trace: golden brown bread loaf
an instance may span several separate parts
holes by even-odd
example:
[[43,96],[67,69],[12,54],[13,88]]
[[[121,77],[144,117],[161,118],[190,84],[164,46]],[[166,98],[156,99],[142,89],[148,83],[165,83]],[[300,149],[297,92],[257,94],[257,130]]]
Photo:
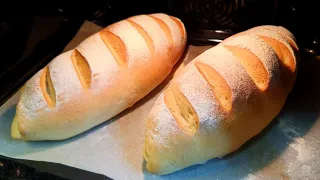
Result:
[[146,162],[147,171],[157,174],[166,174],[174,172],[195,164],[201,164],[215,157],[221,157],[237,149],[267,126],[282,108],[294,84],[297,71],[298,48],[294,37],[286,28],[275,26],[258,26],[230,37],[214,47],[204,52],[189,63],[181,73],[172,80],[168,87],[157,99],[150,113],[146,123],[144,158]]
[[77,47],[54,58],[48,65],[38,72],[23,86],[20,99],[16,111],[16,115],[12,124],[12,138],[36,141],[39,140],[61,140],[69,138],[81,133],[111,118],[136,103],[164,80],[170,72],[183,53],[186,43],[186,32],[183,23],[177,18],[161,13],[146,15],[137,15],[115,23],[107,27],[83,41]]

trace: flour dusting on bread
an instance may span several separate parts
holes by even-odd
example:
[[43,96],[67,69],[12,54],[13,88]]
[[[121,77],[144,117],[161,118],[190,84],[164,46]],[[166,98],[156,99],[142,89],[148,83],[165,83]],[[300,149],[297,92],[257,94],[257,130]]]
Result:
[[[220,157],[235,151],[240,148],[243,144],[263,130],[281,110],[296,78],[296,62],[298,55],[292,42],[294,39],[289,32],[282,28],[275,26],[258,26],[231,36],[216,46],[207,50],[192,60],[171,82],[169,86],[158,98],[151,111],[146,123],[145,146],[144,158],[147,162],[146,167],[149,172],[161,175],[172,173],[196,164],[202,164],[213,158]],[[179,124],[180,117],[176,115],[171,116],[172,107],[165,102],[166,91],[170,91],[171,84],[176,84],[181,94],[185,98],[183,101],[185,106],[192,107],[194,111],[186,109],[185,111],[193,115],[186,118],[199,119],[199,126],[195,133],[185,133],[185,126]]]

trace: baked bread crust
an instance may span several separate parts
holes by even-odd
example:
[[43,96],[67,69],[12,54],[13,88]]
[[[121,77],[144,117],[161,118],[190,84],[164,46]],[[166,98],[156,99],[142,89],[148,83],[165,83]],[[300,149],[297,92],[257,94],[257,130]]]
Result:
[[74,136],[86,131],[99,124],[108,120],[124,110],[130,107],[146,95],[165,79],[181,56],[185,48],[187,35],[183,23],[177,18],[161,13],[134,16],[115,23],[88,37],[75,48],[58,56],[26,82],[22,89],[20,99],[17,105],[16,115],[12,124],[11,134],[13,138],[33,141],[44,140],[63,140]]
[[243,32],[233,35],[214,47],[202,53],[189,63],[171,82],[168,87],[157,99],[148,117],[146,124],[144,156],[148,172],[162,175],[174,172],[195,164],[201,164],[213,158],[221,157],[234,151],[263,130],[281,110],[295,82],[297,70],[298,48],[294,37],[287,29],[277,26],[258,26]]

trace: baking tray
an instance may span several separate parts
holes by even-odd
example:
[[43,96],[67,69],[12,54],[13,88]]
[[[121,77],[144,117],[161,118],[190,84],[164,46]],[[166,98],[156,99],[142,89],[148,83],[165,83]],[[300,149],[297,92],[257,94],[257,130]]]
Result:
[[[163,180],[168,179],[220,179],[286,179],[320,179],[320,140],[320,123],[319,119],[320,107],[320,83],[318,79],[320,75],[320,58],[315,57],[306,59],[302,58],[299,67],[298,77],[294,88],[280,114],[260,134],[249,141],[238,150],[220,159],[213,159],[202,165],[196,165],[165,176],[159,176],[151,174],[146,171],[142,155],[144,140],[144,125],[148,114],[158,96],[166,87],[170,81],[188,62],[211,46],[193,46],[189,45],[183,57],[168,78],[144,98],[133,106],[114,118],[78,136],[64,141],[54,142],[27,142],[15,141],[10,138],[10,127],[15,111],[15,104],[18,98],[18,93],[0,108],[0,154],[12,158],[59,163],[73,167],[108,176],[114,179],[132,179],[136,180],[143,179]],[[78,34],[66,48],[67,50],[73,47],[94,32],[96,32],[101,28],[89,23],[83,26]]]

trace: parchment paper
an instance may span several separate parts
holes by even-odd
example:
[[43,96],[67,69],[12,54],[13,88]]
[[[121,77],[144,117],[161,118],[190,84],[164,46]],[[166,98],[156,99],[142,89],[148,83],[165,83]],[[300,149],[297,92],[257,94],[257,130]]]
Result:
[[[142,154],[144,142],[144,124],[147,116],[155,100],[164,89],[175,74],[180,72],[184,65],[208,48],[208,46],[201,47],[189,46],[183,59],[179,62],[170,76],[147,96],[132,107],[111,120],[98,126],[87,132],[73,138],[59,142],[27,142],[12,140],[10,136],[10,127],[15,111],[15,105],[18,99],[18,93],[0,108],[0,154],[6,156],[14,158],[54,162],[106,175],[114,179],[131,179],[135,180],[146,179],[229,179],[320,179],[320,149],[320,123],[318,119],[320,110],[320,81],[315,77],[320,77],[318,70],[320,66],[319,60],[314,60],[307,63],[302,68],[294,90],[282,111],[277,117],[260,135],[252,139],[237,151],[223,158],[210,160],[205,165],[196,165],[166,176],[157,176],[146,172]],[[87,21],[82,27],[76,37],[66,47],[66,51],[77,45],[84,39],[101,28]]]

